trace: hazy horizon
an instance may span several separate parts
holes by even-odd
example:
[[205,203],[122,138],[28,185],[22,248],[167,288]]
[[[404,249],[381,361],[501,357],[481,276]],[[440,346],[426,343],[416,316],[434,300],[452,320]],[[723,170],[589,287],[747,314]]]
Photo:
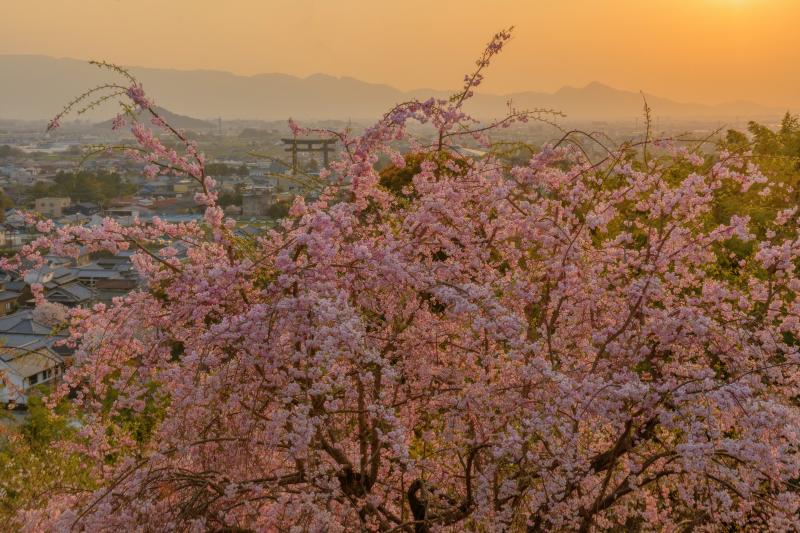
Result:
[[[233,0],[223,7],[210,0],[177,0],[167,3],[151,0],[32,0],[8,4],[0,24],[0,54],[42,55],[83,59],[102,59],[125,65],[182,70],[215,70],[246,76],[264,73],[281,73],[303,78],[318,73],[388,85],[404,91],[422,88],[451,89],[457,86],[492,33],[515,24],[515,39],[490,70],[482,90],[495,95],[527,91],[551,93],[564,86],[581,87],[595,81],[623,90],[648,92],[679,101],[712,104],[744,100],[777,107],[800,107],[800,72],[791,69],[799,47],[793,39],[793,23],[800,18],[800,2],[789,0],[611,0],[601,3],[579,0],[521,2],[510,0],[444,0],[435,3],[413,0],[384,6],[363,0],[343,0],[335,3],[312,0]],[[181,21],[165,28],[163,21]]]
[[[251,74],[244,74],[233,72],[229,70],[209,68],[185,68],[161,66],[154,66],[146,64],[118,64],[124,68],[132,70],[140,70],[174,72],[191,73],[216,73],[230,75],[240,78],[256,78],[266,76],[285,76],[302,80],[308,80],[320,76],[338,79],[351,79],[371,85],[388,87],[401,92],[430,91],[440,92],[457,91],[459,86],[455,83],[450,86],[437,87],[425,86],[420,86],[403,89],[393,84],[349,75],[337,75],[326,72],[313,72],[306,75],[298,75],[285,72],[258,72]],[[697,104],[712,106],[721,104],[750,103],[766,107],[779,108],[791,108],[800,107],[800,102],[796,105],[771,104],[751,98],[725,99],[706,101],[681,99],[669,94],[658,93],[645,88],[638,88],[622,87],[609,83],[602,79],[596,79],[575,85],[565,84],[550,90],[539,90],[531,88],[508,92],[477,90],[476,94],[499,96],[510,96],[516,94],[526,93],[555,94],[565,89],[585,89],[596,85],[624,92],[640,92],[670,100],[676,103]],[[77,61],[87,63],[104,58],[83,58],[44,54],[4,54],[0,53],[0,57],[38,57],[51,59]]]

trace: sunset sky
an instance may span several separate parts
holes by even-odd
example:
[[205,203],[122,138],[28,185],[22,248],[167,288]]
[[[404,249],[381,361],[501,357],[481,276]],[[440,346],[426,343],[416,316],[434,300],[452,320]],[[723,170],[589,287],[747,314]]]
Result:
[[97,58],[132,66],[225,70],[240,74],[279,72],[302,76],[320,72],[389,84],[401,89],[456,87],[493,31],[514,24],[515,38],[490,71],[484,91],[505,93],[525,90],[552,91],[564,85],[580,86],[596,80],[622,89],[640,90],[681,100],[711,103],[746,99],[769,105],[800,105],[800,41],[796,30],[800,17],[800,0],[229,0],[0,0],[0,54],[42,54],[83,59]]

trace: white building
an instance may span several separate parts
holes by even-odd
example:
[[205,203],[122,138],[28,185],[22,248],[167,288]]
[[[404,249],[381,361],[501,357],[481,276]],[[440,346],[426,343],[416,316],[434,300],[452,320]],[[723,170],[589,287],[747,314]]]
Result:
[[70,198],[64,197],[47,197],[43,198],[35,199],[35,206],[34,210],[46,217],[51,218],[60,218],[63,214],[64,209],[70,206]]

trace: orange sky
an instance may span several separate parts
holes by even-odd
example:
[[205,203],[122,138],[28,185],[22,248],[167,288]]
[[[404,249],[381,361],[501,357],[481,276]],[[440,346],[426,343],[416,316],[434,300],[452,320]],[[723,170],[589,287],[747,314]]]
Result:
[[769,105],[800,105],[800,35],[800,0],[0,0],[0,54],[43,54],[65,57],[106,59],[120,64],[188,69],[199,68],[226,70],[242,74],[281,72],[303,76],[319,72],[390,84],[402,89],[423,87],[450,88],[457,86],[490,35],[504,26],[516,25],[516,37],[489,72],[485,91],[554,90],[562,86],[600,81],[622,89],[640,90],[677,99],[711,103],[745,98]]

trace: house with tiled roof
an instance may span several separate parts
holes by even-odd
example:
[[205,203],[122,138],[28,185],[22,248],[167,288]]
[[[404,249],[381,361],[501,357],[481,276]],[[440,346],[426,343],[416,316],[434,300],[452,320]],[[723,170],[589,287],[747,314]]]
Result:
[[37,386],[54,383],[63,372],[65,357],[69,356],[70,350],[58,344],[59,340],[65,338],[65,334],[56,332],[52,327],[42,323],[36,319],[32,310],[24,310],[13,314],[0,318],[0,389],[0,403],[16,405],[22,405],[26,403],[29,390]]

